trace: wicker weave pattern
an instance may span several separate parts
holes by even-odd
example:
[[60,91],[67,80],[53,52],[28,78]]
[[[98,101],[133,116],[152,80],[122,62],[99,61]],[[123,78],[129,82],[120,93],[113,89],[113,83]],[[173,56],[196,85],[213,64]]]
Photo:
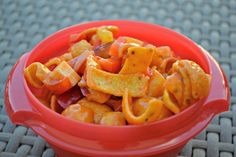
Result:
[[3,101],[4,86],[7,75],[15,62],[22,54],[30,50],[41,40],[50,34],[64,27],[78,23],[94,20],[109,19],[123,19],[140,20],[148,22],[157,23],[171,28],[186,35],[210,51],[213,56],[217,59],[223,68],[231,85],[231,111],[222,114],[216,117],[208,127],[186,145],[179,156],[184,157],[231,157],[236,156],[236,0],[169,0],[171,1],[161,0],[152,1],[150,0],[136,0],[138,1],[118,0],[114,1],[108,0],[80,0],[76,1],[70,0],[41,0],[37,1],[29,0],[0,0],[0,67],[1,71],[0,78],[0,157],[54,157],[54,152],[46,142],[40,137],[35,134],[32,130],[22,126],[16,126],[11,123],[4,110],[4,99]]

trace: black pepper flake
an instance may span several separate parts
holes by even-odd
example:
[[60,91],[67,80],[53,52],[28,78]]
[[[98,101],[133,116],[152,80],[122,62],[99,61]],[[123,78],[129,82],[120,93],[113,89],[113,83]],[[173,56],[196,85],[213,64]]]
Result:
[[134,55],[135,53],[135,51],[132,51],[131,54]]

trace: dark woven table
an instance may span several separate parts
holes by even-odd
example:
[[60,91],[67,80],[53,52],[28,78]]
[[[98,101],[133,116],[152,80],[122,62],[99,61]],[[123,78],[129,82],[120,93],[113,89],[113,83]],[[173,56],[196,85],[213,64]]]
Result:
[[29,51],[41,40],[50,34],[64,27],[78,23],[95,20],[108,19],[125,19],[140,20],[160,24],[171,28],[186,35],[207,49],[219,62],[223,68],[231,85],[231,111],[222,114],[216,117],[207,128],[187,144],[181,153],[181,156],[206,157],[231,157],[236,156],[236,0],[194,0],[190,1],[186,0],[174,0],[170,1],[164,0],[157,1],[145,0],[139,0],[135,1],[129,0],[93,0],[76,1],[74,0],[37,0],[0,0],[0,67],[1,71],[0,76],[0,157],[53,157],[54,153],[48,144],[40,137],[35,134],[32,130],[22,126],[16,126],[11,123],[5,112],[4,105],[4,89],[6,77],[16,60],[24,53]]

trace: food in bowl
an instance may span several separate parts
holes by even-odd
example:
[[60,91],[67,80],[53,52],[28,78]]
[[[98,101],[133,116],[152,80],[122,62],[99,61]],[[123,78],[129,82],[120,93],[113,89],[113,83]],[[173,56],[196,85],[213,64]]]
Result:
[[159,47],[132,37],[124,36],[118,36],[119,28],[115,26],[102,26],[88,29],[78,34],[71,35],[70,47],[67,52],[60,56],[55,57],[44,63],[34,62],[24,69],[24,75],[33,93],[41,103],[58,113],[66,117],[82,122],[114,126],[118,126],[147,123],[164,119],[182,111],[199,100],[208,96],[210,86],[211,78],[198,64],[193,61],[185,59],[181,59],[173,53],[170,47],[164,45]]

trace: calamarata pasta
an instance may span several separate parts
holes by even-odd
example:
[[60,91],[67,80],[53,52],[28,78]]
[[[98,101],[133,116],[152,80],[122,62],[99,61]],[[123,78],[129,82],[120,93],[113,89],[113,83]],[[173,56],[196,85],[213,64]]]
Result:
[[38,98],[41,103],[56,112],[66,117],[82,122],[113,126],[134,125],[138,125],[152,122],[164,119],[179,113],[195,103],[199,100],[208,96],[210,87],[211,77],[198,64],[193,61],[177,57],[171,47],[167,46],[156,46],[132,37],[124,36],[119,36],[119,28],[115,26],[102,26],[88,29],[80,33],[71,35],[69,49],[63,55],[52,58],[44,63],[38,62],[34,62],[24,69],[24,74],[25,78],[34,95]]

